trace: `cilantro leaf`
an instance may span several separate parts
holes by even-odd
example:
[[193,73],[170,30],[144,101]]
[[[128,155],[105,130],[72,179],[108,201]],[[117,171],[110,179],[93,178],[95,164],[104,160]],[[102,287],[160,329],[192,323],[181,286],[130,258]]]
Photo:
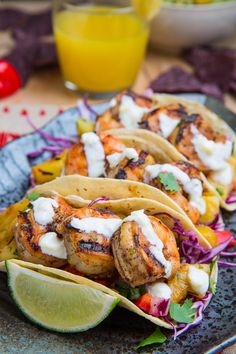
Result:
[[139,288],[130,288],[128,292],[128,293],[127,297],[131,300],[134,300],[132,301],[139,299],[141,295],[140,292]]
[[138,345],[135,349],[149,345],[157,343],[163,343],[165,342],[167,338],[166,337],[161,331],[159,327],[157,327],[155,331],[148,337],[138,344]]
[[192,308],[193,303],[191,299],[186,299],[183,305],[171,302],[169,311],[171,318],[175,320],[176,322],[185,323],[192,323],[194,318],[195,313],[195,309]]
[[34,201],[40,197],[40,194],[36,192],[32,192],[26,196],[27,199],[32,202],[33,201]]
[[165,188],[166,190],[173,191],[180,191],[180,188],[176,179],[173,173],[159,173],[159,177],[161,182]]
[[220,188],[217,187],[216,190],[220,196],[223,196],[224,195],[224,191]]

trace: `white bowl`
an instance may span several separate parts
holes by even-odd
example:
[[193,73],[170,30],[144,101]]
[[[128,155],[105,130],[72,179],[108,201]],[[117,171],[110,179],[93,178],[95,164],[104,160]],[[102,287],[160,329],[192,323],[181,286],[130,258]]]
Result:
[[204,5],[185,5],[164,3],[159,15],[152,22],[150,42],[153,47],[170,52],[177,52],[184,48],[205,44],[225,38],[236,30],[236,0],[219,3]]

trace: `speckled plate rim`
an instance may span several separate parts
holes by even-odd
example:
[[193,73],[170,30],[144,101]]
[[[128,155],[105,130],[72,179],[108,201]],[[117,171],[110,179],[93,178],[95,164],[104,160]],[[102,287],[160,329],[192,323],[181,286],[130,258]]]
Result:
[[[212,99],[202,94],[192,93],[194,94],[188,93],[190,94],[182,94],[176,95],[174,96],[179,96],[191,101],[196,101],[200,103],[205,105],[214,111],[218,114],[223,113],[222,116],[227,113],[228,117],[230,118],[230,122],[228,122],[231,126],[232,128],[233,126],[233,118],[235,118],[235,114],[227,109],[224,105],[219,102]],[[218,353],[222,350],[236,343],[236,335],[232,335],[234,336],[228,338],[219,344],[213,347],[204,353],[205,354],[214,354]],[[106,109],[107,103],[108,102],[101,102],[103,103],[99,103],[93,104],[94,109],[98,111],[100,114]],[[55,116],[49,121],[40,128],[44,128],[53,121],[53,120],[58,118],[58,116]],[[34,131],[29,133],[25,134],[15,140],[19,140],[23,137],[30,135],[34,135],[35,133]],[[76,107],[72,107],[67,109],[64,113],[67,111],[73,111]],[[14,141],[14,140],[5,145],[10,145],[15,142]],[[216,110],[212,109],[216,104]]]
[[224,349],[236,343],[236,335],[233,336],[227,339],[218,345],[210,349],[209,351],[205,352],[205,354],[214,354],[219,353],[219,351]]

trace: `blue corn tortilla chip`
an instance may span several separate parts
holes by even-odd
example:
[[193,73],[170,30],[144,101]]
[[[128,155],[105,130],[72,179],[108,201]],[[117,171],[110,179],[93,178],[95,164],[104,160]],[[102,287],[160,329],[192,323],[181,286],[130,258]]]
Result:
[[52,32],[51,10],[44,11],[40,13],[32,14],[14,9],[6,8],[4,9],[0,9],[0,30],[5,30],[9,29],[11,30],[20,29],[25,32],[35,36],[41,36],[51,34]]
[[221,90],[217,85],[209,83],[203,83],[192,73],[186,71],[180,67],[172,67],[171,69],[165,72],[159,76],[150,83],[150,88],[155,92],[176,93],[199,92],[211,96],[220,100],[224,99],[223,98],[223,94]]
[[223,92],[229,91],[231,84],[233,80],[233,74],[236,69],[236,51],[231,49],[223,48],[196,47],[186,51],[184,54],[184,58],[193,66],[196,77],[200,79],[202,82],[214,84],[220,87]]

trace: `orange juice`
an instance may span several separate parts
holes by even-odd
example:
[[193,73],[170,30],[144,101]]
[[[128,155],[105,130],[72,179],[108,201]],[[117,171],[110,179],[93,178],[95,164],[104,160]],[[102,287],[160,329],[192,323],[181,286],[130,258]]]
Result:
[[142,18],[137,16],[131,9],[120,9],[107,6],[81,6],[73,10],[67,10],[56,13],[54,19],[54,30],[58,53],[63,76],[67,86],[84,91],[103,93],[120,90],[129,87],[134,81],[142,62],[145,52],[149,32],[148,25]]

